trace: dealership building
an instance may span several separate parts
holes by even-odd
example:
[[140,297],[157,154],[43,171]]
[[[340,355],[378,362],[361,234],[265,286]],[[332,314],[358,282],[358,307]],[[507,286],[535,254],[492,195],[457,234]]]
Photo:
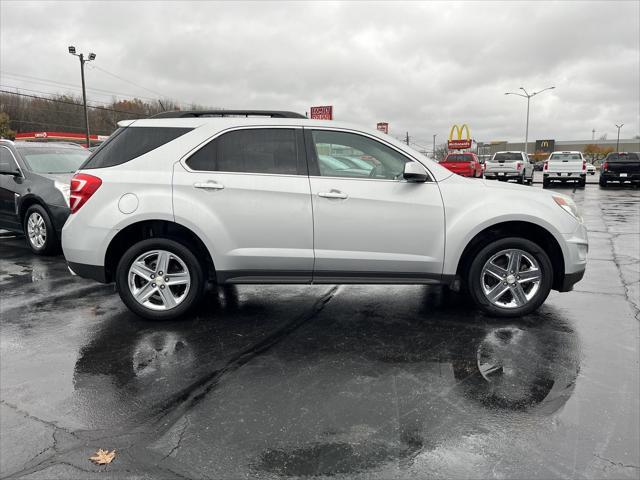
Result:
[[[565,140],[546,139],[542,140],[528,141],[528,153],[543,152],[549,153],[553,151],[579,151],[583,152],[588,145],[596,145],[602,148],[611,148],[615,151],[617,142],[616,139],[610,140]],[[485,155],[490,155],[499,151],[524,151],[525,142],[492,141],[487,143],[477,142],[478,154]],[[621,139],[619,141],[619,151],[626,152],[640,152],[640,139]]]

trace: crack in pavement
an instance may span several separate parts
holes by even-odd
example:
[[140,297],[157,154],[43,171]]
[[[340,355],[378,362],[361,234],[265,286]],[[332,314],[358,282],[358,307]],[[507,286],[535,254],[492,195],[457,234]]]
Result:
[[599,459],[600,459],[609,463],[612,465],[625,468],[639,469],[640,471],[640,467],[635,465],[627,465],[620,462],[615,462],[611,460],[594,453],[593,455]]
[[[261,354],[269,350],[316,316],[335,295],[340,288],[336,284],[314,303],[310,311],[297,317],[259,342],[237,354],[227,362],[225,366],[212,372],[197,380],[167,401],[158,409],[152,409],[162,412],[151,424],[151,429],[148,423],[124,432],[112,431],[110,435],[82,439],[79,435],[92,432],[82,430],[71,432],[51,422],[44,421],[21,410],[16,406],[3,401],[0,402],[14,409],[26,417],[33,419],[70,435],[78,441],[82,441],[81,446],[76,443],[64,450],[58,450],[54,442],[54,455],[44,459],[35,465],[27,466],[28,462],[24,464],[25,468],[5,478],[15,478],[41,471],[55,465],[67,465],[87,473],[96,473],[96,470],[87,470],[68,461],[61,460],[65,456],[87,448],[86,441],[109,440],[114,443],[123,437],[137,437],[137,441],[132,441],[124,447],[120,446],[119,451],[139,449],[141,454],[130,456],[133,458],[146,459],[134,465],[160,469],[182,478],[187,478],[168,468],[158,466],[158,463],[167,458],[178,449],[189,422],[187,421],[176,446],[157,462],[152,463],[146,447],[171,429],[179,419],[203,400],[223,378],[234,372]],[[42,452],[29,461],[34,461]],[[153,436],[146,432],[153,430]]]

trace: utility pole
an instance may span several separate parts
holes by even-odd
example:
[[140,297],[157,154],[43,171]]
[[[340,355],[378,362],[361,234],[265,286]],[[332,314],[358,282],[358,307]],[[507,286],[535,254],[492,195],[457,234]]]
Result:
[[616,153],[619,153],[619,144],[620,130],[624,124],[623,123],[619,125],[615,124],[615,125],[617,128],[617,138],[616,149]]
[[406,134],[406,143],[408,146],[410,142],[409,141],[409,135],[407,131]]
[[88,149],[90,146],[90,140],[89,121],[87,105],[85,82],[84,71],[84,64],[90,61],[94,61],[96,57],[95,53],[90,53],[87,60],[82,53],[76,55],[76,50],[74,46],[69,46],[68,49],[69,53],[75,56],[79,57],[81,69],[82,95],[83,93],[83,104],[85,121],[85,125],[86,143]]
[[592,131],[592,141],[596,140],[595,139],[595,134],[596,132],[595,127]]
[[436,160],[436,138],[437,134],[433,134],[433,158],[435,162]]

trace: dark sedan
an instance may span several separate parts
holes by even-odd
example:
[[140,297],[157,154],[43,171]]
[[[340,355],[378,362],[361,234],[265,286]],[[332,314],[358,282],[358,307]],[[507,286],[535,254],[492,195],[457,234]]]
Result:
[[25,234],[29,246],[34,253],[43,255],[54,254],[59,251],[61,230],[69,214],[69,197],[70,181],[73,174],[87,158],[90,152],[79,145],[47,142],[14,142],[0,139],[0,228]]

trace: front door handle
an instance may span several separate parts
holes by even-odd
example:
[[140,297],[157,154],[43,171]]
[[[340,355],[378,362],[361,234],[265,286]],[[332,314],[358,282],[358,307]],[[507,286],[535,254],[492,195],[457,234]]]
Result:
[[219,190],[224,189],[224,185],[218,183],[213,181],[210,181],[206,182],[200,182],[194,183],[194,188],[209,190]]
[[347,199],[348,195],[347,194],[337,190],[333,190],[329,192],[322,192],[318,193],[318,196],[323,198],[336,199]]

